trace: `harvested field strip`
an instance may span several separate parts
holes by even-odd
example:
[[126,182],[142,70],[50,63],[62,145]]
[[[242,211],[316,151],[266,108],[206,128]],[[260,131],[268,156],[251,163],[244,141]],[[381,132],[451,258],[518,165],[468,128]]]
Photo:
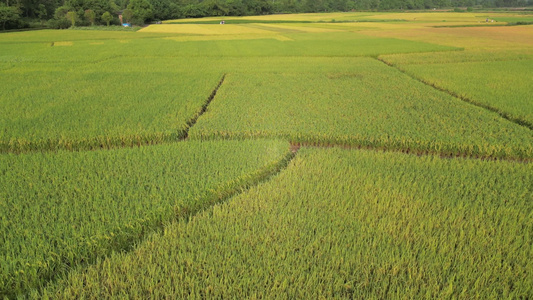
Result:
[[0,185],[7,189],[0,191],[0,223],[1,227],[0,238],[3,242],[0,246],[0,297],[21,295],[67,273],[81,265],[90,264],[114,251],[128,251],[148,233],[160,229],[167,223],[176,219],[183,219],[241,192],[279,172],[295,155],[295,149],[286,142],[262,140],[233,142],[223,141],[186,142],[133,149],[121,149],[97,152],[67,152],[26,154],[16,155],[4,154],[0,156]]

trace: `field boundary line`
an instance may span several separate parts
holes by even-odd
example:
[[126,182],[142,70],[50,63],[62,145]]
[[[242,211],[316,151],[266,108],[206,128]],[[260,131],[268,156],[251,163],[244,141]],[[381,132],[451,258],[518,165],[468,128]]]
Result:
[[187,125],[186,129],[179,135],[182,135],[182,140],[187,139],[191,127],[193,127],[197,122],[200,117],[207,111],[208,107],[214,99],[218,91],[218,90],[224,82],[227,74],[225,72],[217,85],[211,93],[210,95],[197,113],[190,119],[186,122]]
[[466,158],[491,161],[505,161],[525,163],[533,162],[533,157],[528,149],[518,149],[523,151],[517,154],[513,155],[484,152],[473,154],[468,152],[469,145],[465,145],[461,148],[447,148],[445,144],[443,149],[438,145],[428,144],[427,147],[416,147],[413,143],[405,144],[399,144],[389,141],[374,141],[365,137],[344,140],[334,139],[319,141],[312,138],[314,136],[301,136],[289,134],[264,133],[260,132],[253,133],[218,131],[215,133],[200,133],[193,136],[190,140],[207,140],[211,141],[222,140],[246,140],[269,139],[281,139],[289,141],[293,145],[298,146],[321,147],[340,147],[354,149],[364,149],[377,151],[396,152],[419,156],[426,155],[430,155],[439,156],[443,158]]
[[[498,62],[518,62],[526,60],[533,60],[533,57],[492,57],[490,61],[488,60],[474,60],[454,61],[424,61],[422,62],[418,61],[406,63],[401,63],[401,64],[417,66],[422,65],[433,65],[437,64],[441,65],[454,64],[466,64],[470,63],[473,64],[477,63]],[[426,53],[437,54],[443,53],[458,52],[464,51],[464,53],[469,52],[462,49],[457,50],[441,51],[435,51],[412,53],[384,54],[383,55],[373,56],[373,58],[377,59],[389,65],[399,69],[399,67],[393,63],[387,61],[385,57],[397,55],[412,54],[422,54]],[[516,54],[521,56],[521,53]]]
[[514,116],[493,106],[475,101],[465,96],[457,94],[457,93],[447,89],[439,86],[426,80],[419,78],[411,74],[399,67],[387,61],[380,57],[376,57],[376,60],[380,61],[388,66],[397,70],[415,80],[426,85],[431,87],[436,90],[446,93],[451,96],[471,105],[482,108],[489,111],[497,114],[501,117],[511,122],[523,127],[533,130],[533,123]]
[[[68,267],[57,273],[53,273],[53,268],[46,276],[45,282],[39,286],[28,287],[20,294],[16,295],[7,293],[0,288],[0,297],[20,297],[24,298],[35,292],[40,293],[47,286],[67,277],[69,273],[81,270],[93,264],[99,259],[106,259],[112,252],[131,252],[145,241],[148,236],[155,233],[162,233],[165,227],[171,223],[180,220],[188,221],[197,214],[214,206],[225,202],[233,197],[246,191],[251,188],[269,180],[284,170],[298,153],[299,147],[291,144],[283,155],[274,161],[268,162],[260,168],[240,176],[235,179],[220,184],[216,187],[195,198],[190,205],[174,206],[171,208],[174,212],[169,219],[161,219],[154,224],[140,223],[136,225],[142,227],[142,232],[138,235],[126,237],[115,235],[114,241],[109,242],[111,246],[104,249],[104,253],[96,254],[90,257],[84,257],[79,260],[73,265],[66,263]],[[69,259],[61,256],[59,265],[63,264]],[[112,232],[115,230],[108,230]]]
[[469,159],[487,161],[504,161],[516,163],[523,163],[525,164],[533,162],[533,158],[524,158],[520,159],[516,158],[501,158],[482,156],[470,155],[462,153],[449,154],[433,151],[426,151],[411,149],[392,149],[384,147],[377,147],[358,145],[327,143],[298,142],[291,142],[291,146],[299,148],[301,147],[322,148],[338,148],[358,150],[364,150],[380,152],[385,152],[402,153],[406,155],[417,156],[419,157],[424,156],[434,156],[446,159]]
[[241,193],[242,193],[251,188],[269,180],[278,174],[286,168],[299,151],[300,147],[292,144],[291,144],[286,154],[278,161],[271,163],[256,171],[242,176],[237,179],[221,185],[207,195],[199,198],[198,204],[187,207],[175,207],[175,220],[188,219],[198,213],[215,205],[220,204]]
[[108,150],[167,144],[187,140],[190,128],[197,122],[199,117],[205,113],[209,105],[214,98],[218,90],[224,81],[226,74],[224,74],[200,108],[194,115],[177,129],[148,133],[140,135],[131,134],[127,136],[107,136],[103,135],[86,138],[76,138],[70,139],[52,138],[37,140],[16,139],[4,140],[0,140],[0,154],[16,154],[45,152],[68,151],[75,152]]

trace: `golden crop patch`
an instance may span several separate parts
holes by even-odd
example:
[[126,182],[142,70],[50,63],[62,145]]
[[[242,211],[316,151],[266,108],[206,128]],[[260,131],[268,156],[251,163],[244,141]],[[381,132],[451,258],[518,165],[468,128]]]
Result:
[[175,33],[180,34],[203,35],[225,35],[248,34],[272,34],[268,31],[246,26],[245,25],[217,24],[203,24],[199,25],[193,24],[162,24],[158,25],[152,25],[147,27],[140,30],[140,32]]

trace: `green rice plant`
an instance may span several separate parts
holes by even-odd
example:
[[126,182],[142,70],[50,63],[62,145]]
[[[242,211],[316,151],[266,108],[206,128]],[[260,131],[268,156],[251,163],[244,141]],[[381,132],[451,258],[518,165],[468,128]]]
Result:
[[95,40],[126,40],[147,38],[164,37],[169,35],[167,34],[145,34],[141,32],[109,31],[95,30],[40,30],[36,31],[12,32],[7,33],[3,33],[0,43],[2,45],[10,43],[23,44],[34,43],[47,44],[48,46],[51,42],[62,41],[72,41]]
[[[46,62],[67,61],[71,62],[88,61],[97,61],[114,57],[136,57],[149,55],[158,57],[239,57],[292,56],[376,56],[382,54],[457,50],[458,48],[427,43],[387,38],[373,37],[351,32],[338,32],[298,33],[282,35],[288,40],[283,41],[273,38],[280,33],[274,30],[263,35],[259,34],[248,40],[219,40],[187,41],[175,40],[187,36],[206,36],[206,34],[194,34],[195,30],[185,33],[130,33],[102,32],[100,38],[100,32],[78,31],[63,36],[55,34],[45,38],[30,35],[26,39],[33,42],[19,43],[31,48],[39,48],[27,54],[23,52],[17,56],[35,61]],[[14,55],[11,51],[1,49],[5,47],[13,47],[13,41],[0,42],[0,55],[4,52]],[[137,34],[144,38],[137,38]],[[123,38],[121,34],[126,34]]]
[[30,44],[26,43],[10,43],[0,42],[0,62],[5,63],[9,63],[15,65],[15,63],[19,63],[37,55],[39,51],[48,47],[47,45],[34,43]]
[[30,289],[42,286],[51,279],[62,275],[82,264],[87,264],[114,251],[124,251],[129,249],[147,233],[178,217],[183,218],[231,195],[245,186],[253,184],[279,169],[292,155],[287,142],[262,140],[235,142],[194,141],[148,147],[102,151],[76,152],[60,151],[56,153],[8,154],[0,155],[0,238],[0,297],[22,295]]
[[[533,135],[530,130],[507,121],[496,114],[468,104],[443,92],[438,91],[376,60],[368,58],[335,58],[315,60],[308,58],[303,61],[280,60],[276,71],[237,72],[228,74],[214,101],[191,130],[190,136],[197,139],[275,137],[285,138],[295,142],[326,145],[337,144],[425,153],[516,159],[533,159]],[[308,71],[302,64],[313,66],[314,72]]]
[[529,49],[513,48],[509,47],[507,51],[485,49],[479,50],[452,51],[442,52],[433,52],[406,54],[400,54],[380,55],[379,58],[389,64],[398,67],[402,67],[405,65],[426,65],[441,64],[456,63],[479,62],[513,61],[532,60],[533,58],[533,54]]
[[[442,54],[425,54],[429,58],[421,63],[416,58],[414,63],[409,63],[409,58],[396,66],[402,70],[428,84],[445,90],[465,100],[498,112],[508,118],[533,130],[533,107],[531,99],[533,92],[533,87],[530,83],[533,72],[533,54],[512,55],[504,52],[500,55],[491,55],[491,53],[483,53],[472,56],[471,61],[456,61],[451,55],[443,54],[450,59],[444,63],[435,63]],[[402,55],[392,57],[391,63],[395,64],[396,58]],[[387,55],[383,60],[388,61]],[[492,61],[488,58],[492,56]]]
[[326,149],[303,148],[284,171],[274,178],[186,221],[182,220],[166,227],[164,233],[152,235],[132,252],[125,254],[116,253],[47,287],[42,293],[34,292],[31,296],[59,299],[88,298],[265,298],[315,299],[320,298],[483,298],[531,298],[533,294],[533,263],[531,259],[533,248],[533,189],[533,165],[502,161],[488,161],[458,158],[454,159],[386,152],[332,148]]
[[[15,67],[5,72],[8,76],[1,82],[0,97],[0,108],[3,112],[0,116],[0,152],[18,152],[65,149],[71,150],[108,148],[175,141],[185,136],[189,121],[196,117],[221,78],[222,74],[204,72],[200,73],[159,71],[152,70],[144,73],[118,72],[104,67],[103,70],[69,71],[21,70]],[[121,68],[128,69],[126,63]]]
[[[481,107],[468,104],[449,93],[522,118],[529,109],[530,30],[526,26],[509,28],[425,28],[447,19],[457,25],[479,22],[480,14],[398,13],[357,13],[281,15],[235,18],[243,22],[229,26],[192,24],[150,27],[139,32],[118,32],[73,30],[6,33],[0,37],[0,153],[0,176],[0,297],[39,298],[490,298],[532,298],[532,206],[532,183],[533,132]],[[303,144],[370,148],[378,151],[304,148],[294,161],[287,140]],[[210,207],[264,180],[291,161],[289,169],[273,179],[236,197],[226,205]],[[480,160],[419,156],[429,152],[443,157],[466,156],[492,159]],[[172,142],[189,136],[187,141],[166,145],[142,146]],[[105,151],[70,152],[62,150],[117,149]],[[335,19],[344,24],[310,23]],[[378,150],[391,150],[419,154],[383,153]],[[20,152],[51,150],[55,152],[13,154]],[[350,22],[363,18],[373,24]],[[286,141],[270,141],[261,138],[279,138]],[[225,138],[235,141],[203,141]],[[517,89],[501,93],[509,86]]]
[[5,113],[0,115],[0,152],[19,152],[67,149],[74,150],[110,148],[175,141],[186,136],[188,125],[197,116],[223,75],[222,70],[240,70],[243,66],[235,60],[246,57],[249,64],[244,68],[253,69],[255,65],[253,58],[262,57],[267,61],[276,56],[363,56],[393,53],[447,50],[454,48],[417,42],[378,38],[347,32],[300,34],[289,36],[294,40],[287,42],[269,39],[270,33],[263,39],[251,40],[178,41],[162,37],[178,36],[172,34],[112,32],[44,31],[6,34],[0,42],[0,67],[6,78],[0,82],[0,110]]

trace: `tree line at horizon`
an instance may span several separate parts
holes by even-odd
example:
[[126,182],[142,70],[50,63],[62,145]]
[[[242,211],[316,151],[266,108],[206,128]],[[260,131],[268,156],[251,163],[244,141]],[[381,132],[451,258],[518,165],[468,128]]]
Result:
[[71,26],[105,25],[119,25],[118,15],[122,13],[124,22],[140,25],[150,21],[215,16],[236,16],[259,15],[282,13],[306,13],[369,10],[401,10],[424,9],[459,7],[480,7],[484,8],[507,7],[523,7],[533,5],[533,0],[1,0],[0,5],[0,24],[3,30],[29,27],[32,22],[32,27],[67,28]]

